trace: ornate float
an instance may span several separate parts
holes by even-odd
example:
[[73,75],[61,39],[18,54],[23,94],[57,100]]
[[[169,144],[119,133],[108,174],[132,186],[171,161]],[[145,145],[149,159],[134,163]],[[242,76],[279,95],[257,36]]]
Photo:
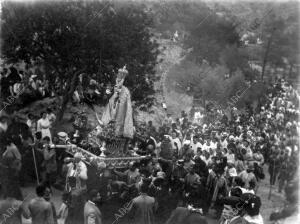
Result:
[[[87,117],[82,113],[78,113],[73,124],[76,133],[73,136],[72,141],[65,141],[69,143],[65,150],[70,154],[73,155],[78,152],[82,154],[85,162],[89,163],[93,160],[96,160],[97,164],[104,162],[107,167],[114,167],[119,168],[127,167],[131,161],[138,161],[146,157],[144,156],[140,156],[136,154],[136,150],[128,150],[128,144],[129,140],[135,137],[134,133],[132,109],[130,92],[123,84],[124,80],[128,73],[125,65],[123,68],[119,69],[116,79],[116,84],[114,88],[114,92],[104,110],[104,111],[100,120],[96,112],[95,113],[99,125],[91,131],[79,142],[77,141],[80,133],[86,132],[85,128],[87,123]],[[135,132],[136,136],[140,136],[141,135]]]

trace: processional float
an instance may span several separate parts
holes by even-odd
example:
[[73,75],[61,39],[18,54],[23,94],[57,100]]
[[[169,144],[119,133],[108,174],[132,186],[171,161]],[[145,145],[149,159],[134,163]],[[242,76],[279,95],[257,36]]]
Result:
[[[81,153],[86,163],[90,163],[92,160],[96,160],[98,165],[102,162],[106,163],[106,167],[127,167],[131,161],[136,161],[146,157],[137,155],[135,152],[127,149],[128,141],[134,137],[133,115],[132,110],[131,97],[128,88],[123,85],[124,80],[128,73],[126,66],[118,70],[114,92],[104,110],[101,119],[100,119],[96,111],[95,115],[98,122],[98,126],[88,134],[85,144],[91,144],[94,146],[88,150],[71,143],[68,139],[64,147],[69,154],[73,155],[78,152]],[[74,133],[78,135],[78,132]]]

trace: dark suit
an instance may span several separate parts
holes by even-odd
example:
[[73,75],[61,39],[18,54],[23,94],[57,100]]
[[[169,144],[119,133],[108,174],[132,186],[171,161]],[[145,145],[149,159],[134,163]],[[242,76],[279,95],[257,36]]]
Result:
[[172,213],[170,217],[167,221],[166,224],[207,224],[207,219],[206,221],[205,217],[198,213],[189,211],[187,208],[181,207],[177,207]]
[[84,210],[84,224],[102,224],[102,220],[101,218],[102,216],[100,211],[96,205],[90,201],[88,201],[85,203]]
[[83,224],[84,222],[84,215],[85,197],[85,191],[80,189],[76,189],[71,191],[68,200],[68,214],[65,223],[68,224]]
[[149,153],[147,147],[150,145],[154,146],[153,147],[153,151],[155,148],[155,143],[153,139],[151,138],[149,138],[147,139],[141,143],[139,147],[141,150]]
[[28,206],[29,211],[32,218],[32,224],[54,224],[52,207],[51,203],[46,201],[44,198],[38,197],[31,200]]
[[133,219],[133,221],[129,223],[142,224],[154,224],[154,212],[156,208],[155,198],[149,196],[146,194],[142,193],[141,195],[137,197],[132,200],[132,206],[130,212],[130,217],[134,218]]

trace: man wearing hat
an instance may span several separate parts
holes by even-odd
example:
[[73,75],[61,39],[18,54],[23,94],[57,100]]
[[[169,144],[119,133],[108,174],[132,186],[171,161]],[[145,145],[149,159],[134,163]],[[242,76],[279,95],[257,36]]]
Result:
[[199,148],[202,148],[202,144],[198,141],[198,136],[194,135],[192,138],[192,141],[190,142],[190,146],[196,156],[197,153],[197,149]]
[[242,195],[240,205],[242,205],[245,215],[241,216],[238,216],[234,218],[230,221],[230,224],[248,223],[255,224],[263,224],[263,219],[260,213],[261,201],[260,197],[257,196],[252,194],[246,193]]

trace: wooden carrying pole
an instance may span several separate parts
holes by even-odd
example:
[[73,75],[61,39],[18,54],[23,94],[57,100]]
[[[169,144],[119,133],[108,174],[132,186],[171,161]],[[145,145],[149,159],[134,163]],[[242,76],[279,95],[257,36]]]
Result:
[[30,147],[32,148],[33,158],[35,170],[37,181],[38,186],[39,184],[39,177],[37,167],[35,154],[34,149],[34,147]]

